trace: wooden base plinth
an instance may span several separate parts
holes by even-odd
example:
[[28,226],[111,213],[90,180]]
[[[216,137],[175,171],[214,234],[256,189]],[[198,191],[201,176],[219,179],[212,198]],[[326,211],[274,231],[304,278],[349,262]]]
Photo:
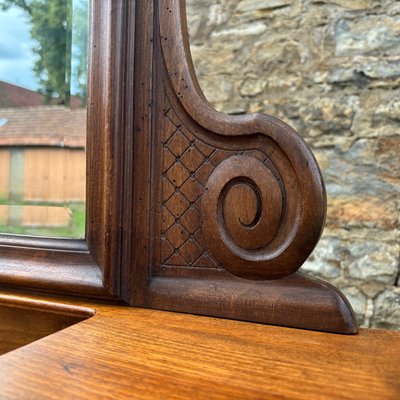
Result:
[[268,324],[346,334],[354,334],[358,332],[358,328],[353,311],[347,300],[338,289],[320,280],[312,279],[297,273],[283,279],[268,281],[249,281],[229,275],[225,275],[219,279],[195,279],[172,277],[154,277],[147,291],[144,306],[164,310],[175,311],[248,321]]

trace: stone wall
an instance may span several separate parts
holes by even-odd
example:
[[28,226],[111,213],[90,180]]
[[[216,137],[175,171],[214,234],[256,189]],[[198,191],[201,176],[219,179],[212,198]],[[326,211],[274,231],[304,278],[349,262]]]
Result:
[[311,257],[301,269],[307,273],[328,280],[340,287],[348,297],[362,325],[368,327],[400,329],[399,245],[400,173],[400,1],[390,0],[187,0],[189,31],[194,62],[201,86],[210,102],[219,110],[235,114],[262,112],[277,116],[294,127],[311,146],[321,166],[328,191],[328,218],[323,238]]

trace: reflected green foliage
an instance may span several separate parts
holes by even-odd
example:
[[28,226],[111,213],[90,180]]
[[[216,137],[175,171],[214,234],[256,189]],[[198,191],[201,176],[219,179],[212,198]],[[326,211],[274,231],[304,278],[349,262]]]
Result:
[[[66,206],[69,209],[71,217],[68,226],[60,227],[32,226],[25,226],[21,225],[17,226],[13,225],[12,226],[3,224],[0,223],[0,232],[4,234],[15,234],[33,236],[68,238],[82,239],[85,231],[85,204],[81,203],[77,203],[71,204],[71,203]],[[42,203],[22,202],[17,204],[18,206],[29,205],[35,205],[40,207],[47,206],[61,206],[50,203]],[[0,205],[9,205],[9,200],[0,199]]]
[[[56,97],[60,104],[69,104],[71,88],[71,74],[77,85],[77,94],[84,102],[86,98],[87,52],[88,6],[86,1],[76,1],[76,6],[73,7],[73,0],[0,0],[0,7],[5,10],[11,7],[19,7],[28,15],[31,25],[31,36],[38,44],[33,50],[37,57],[34,68],[34,72],[41,87],[41,92],[45,95],[48,102]],[[73,54],[75,58],[71,60],[72,46],[74,49]],[[77,31],[73,38],[73,29]],[[73,71],[70,70],[73,65]]]
[[72,50],[72,59],[71,63],[72,69],[72,81],[76,84],[78,96],[82,99],[82,104],[86,103],[87,92],[88,46],[88,0],[79,0],[73,2]]
[[[88,48],[88,8],[89,0],[0,0],[0,11],[11,9],[9,15],[13,15],[13,21],[24,28],[24,38],[23,53],[30,60],[25,69],[33,72],[39,85],[39,90],[50,105],[64,105],[73,108],[79,107],[80,103],[84,107],[86,103]],[[10,182],[17,183],[18,188],[11,189],[11,183],[7,193],[0,193],[0,204],[3,208],[0,217],[0,233],[40,236],[82,238],[85,231],[85,204],[76,202],[76,197],[73,197],[72,203],[65,197],[65,204],[42,201],[31,202],[25,201],[22,182],[24,178],[23,159],[19,165],[14,157],[9,162],[9,172]],[[34,120],[30,120],[21,125],[19,134],[28,133],[30,124],[35,124]],[[65,131],[66,135],[75,133],[84,134],[77,128],[77,132]],[[54,198],[45,194],[37,197],[41,199]],[[53,129],[50,125],[46,134],[51,135]],[[29,30],[32,41],[25,37]],[[48,213],[44,207],[53,207]],[[72,122],[75,117],[72,112],[70,116]],[[12,27],[5,31],[12,34]],[[35,222],[44,226],[32,226]],[[65,208],[62,210],[54,210],[55,207]],[[35,107],[43,101],[41,97]],[[61,172],[59,179],[65,179]],[[66,121],[62,119],[58,124],[62,124]],[[35,206],[27,209],[23,206]],[[18,85],[18,80],[12,82]],[[71,129],[76,129],[73,123]],[[60,227],[57,223],[66,225]],[[43,188],[47,188],[45,182]]]

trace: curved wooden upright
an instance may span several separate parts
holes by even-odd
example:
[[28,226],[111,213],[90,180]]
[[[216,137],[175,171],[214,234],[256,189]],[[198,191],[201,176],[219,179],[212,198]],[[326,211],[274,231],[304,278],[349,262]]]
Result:
[[134,197],[137,208],[134,267],[131,304],[155,308],[342,333],[356,333],[357,325],[349,303],[339,291],[326,283],[303,276],[296,272],[312,252],[322,233],[326,212],[326,194],[320,170],[310,149],[293,129],[277,118],[261,114],[230,116],[218,112],[207,102],[196,79],[189,48],[184,0],[162,0],[153,11],[144,5],[138,12],[140,18],[156,21],[142,29],[136,65],[136,95],[141,97],[135,115],[136,152]]

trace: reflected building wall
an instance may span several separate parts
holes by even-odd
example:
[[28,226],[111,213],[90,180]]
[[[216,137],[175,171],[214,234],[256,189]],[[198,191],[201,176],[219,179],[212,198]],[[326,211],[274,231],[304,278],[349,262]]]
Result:
[[[40,4],[28,1],[23,4],[12,0],[0,0],[0,233],[82,238],[85,232],[86,148],[86,97],[88,22],[88,0],[43,0]],[[6,44],[6,39],[14,38],[14,51]]]

